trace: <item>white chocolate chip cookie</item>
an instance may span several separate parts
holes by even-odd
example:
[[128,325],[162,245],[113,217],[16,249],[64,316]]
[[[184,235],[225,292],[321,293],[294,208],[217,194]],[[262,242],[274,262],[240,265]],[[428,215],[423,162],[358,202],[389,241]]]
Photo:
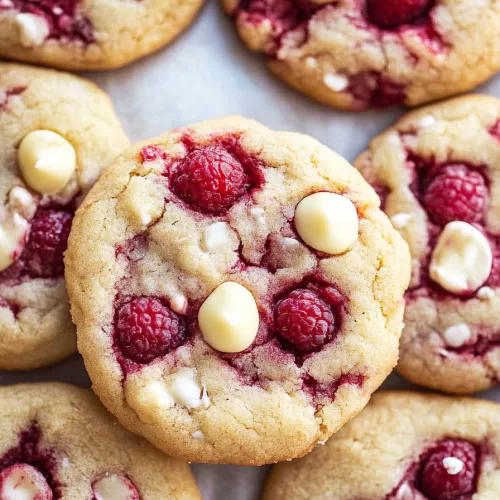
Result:
[[149,54],[169,43],[189,26],[203,4],[203,0],[135,0],[117,1],[95,0],[0,0],[0,57],[65,69],[94,70],[117,68]]
[[38,368],[59,360],[76,351],[75,329],[71,320],[63,273],[63,257],[74,211],[103,168],[128,146],[128,141],[107,96],[91,83],[68,74],[13,64],[0,63],[0,369],[21,370]]
[[263,500],[477,500],[494,500],[500,497],[500,405],[488,401],[395,391],[375,393],[366,409],[323,446],[319,446],[304,458],[275,466],[269,477]]
[[484,390],[497,384],[500,376],[500,246],[500,101],[494,97],[476,95],[459,98],[410,113],[384,133],[372,141],[367,151],[359,157],[355,164],[381,195],[384,210],[409,244],[413,263],[412,283],[406,297],[405,328],[401,342],[399,370],[409,381],[446,392],[468,393]]
[[126,431],[118,425],[90,391],[69,385],[56,383],[7,386],[0,388],[0,499],[5,500],[53,500],[57,499],[78,500],[84,499],[103,500],[202,500],[188,465],[161,453],[144,440]]
[[228,14],[233,17],[240,36],[250,49],[265,54],[271,71],[293,87],[321,102],[334,107],[355,110],[401,104],[413,106],[463,92],[476,86],[495,74],[500,68],[500,0],[482,1],[468,0],[259,0],[221,0]]
[[[127,428],[146,437],[166,453],[192,461],[257,465],[302,456],[360,411],[396,363],[403,311],[402,297],[409,280],[409,255],[405,243],[379,208],[376,193],[346,161],[308,136],[273,131],[244,118],[224,118],[173,131],[129,149],[103,175],[77,212],[65,260],[73,317],[77,325],[79,346],[98,396]],[[302,225],[313,224],[318,234],[308,234],[307,243],[299,236],[298,217]],[[326,196],[326,206],[338,210],[333,217],[325,216],[317,192]],[[312,207],[301,203],[316,196]]]

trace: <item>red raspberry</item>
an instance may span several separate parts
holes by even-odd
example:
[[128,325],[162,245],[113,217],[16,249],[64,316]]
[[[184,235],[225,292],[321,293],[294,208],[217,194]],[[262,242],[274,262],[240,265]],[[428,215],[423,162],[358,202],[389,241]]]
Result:
[[121,307],[118,313],[115,334],[115,341],[124,355],[128,358],[140,364],[148,364],[156,358],[164,355],[183,343],[185,336],[184,326],[179,317],[157,299],[153,298],[136,298]]
[[462,165],[448,165],[437,175],[433,178],[425,191],[423,201],[430,218],[435,224],[444,225],[452,221],[458,220],[470,223],[480,222],[483,216],[487,197],[487,187],[483,177],[479,172]]
[[277,303],[275,307],[275,324],[278,334],[300,351],[309,352],[317,350],[333,339],[336,319],[331,307],[315,292],[307,289],[299,289],[291,292],[288,296]]
[[32,275],[36,277],[58,277],[63,275],[64,269],[63,256],[67,246],[67,242],[70,231],[73,216],[68,213],[60,211],[42,209],[37,212],[32,222],[29,238],[22,257],[25,263],[26,270]]
[[394,28],[413,22],[426,11],[433,0],[367,0],[368,17],[373,23],[383,28]]
[[168,155],[162,149],[157,146],[153,145],[148,145],[141,148],[140,155],[142,163],[152,161],[161,160],[165,161],[168,159]]
[[174,190],[182,199],[199,210],[215,214],[223,212],[230,208],[244,193],[248,185],[248,181],[241,163],[224,149],[219,146],[208,146],[196,150],[189,154],[179,168],[173,183]]
[[[465,441],[453,440],[447,440],[438,444],[428,455],[421,470],[420,477],[420,490],[429,498],[435,500],[458,500],[471,497],[475,490],[475,482],[477,453],[475,447],[471,444]],[[463,464],[462,470],[457,473],[453,474],[448,471],[443,462],[447,457],[452,457],[460,460]]]

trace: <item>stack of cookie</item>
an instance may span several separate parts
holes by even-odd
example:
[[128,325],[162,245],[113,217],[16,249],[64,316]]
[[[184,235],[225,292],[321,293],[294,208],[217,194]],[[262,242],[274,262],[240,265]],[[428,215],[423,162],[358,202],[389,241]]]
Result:
[[[131,147],[107,96],[89,82],[69,74],[0,62],[0,305],[0,369],[21,371],[44,367],[73,354],[78,346],[98,399],[89,391],[62,384],[20,385],[0,388],[0,500],[94,499],[99,500],[196,499],[201,498],[188,466],[180,461],[244,465],[276,464],[266,487],[264,499],[477,500],[500,499],[500,408],[494,403],[463,398],[386,391],[372,396],[395,367],[410,382],[444,392],[467,395],[494,386],[499,378],[496,306],[500,307],[500,221],[498,214],[500,149],[500,100],[486,96],[462,97],[411,112],[371,143],[352,165],[308,135],[273,131],[252,120],[232,116],[177,129]],[[500,68],[500,1],[465,8],[466,1],[374,0],[339,0],[338,5],[287,0],[224,1],[247,45],[270,56],[270,68],[293,86],[334,107],[355,109],[401,102],[411,106],[471,88]],[[117,11],[118,22],[109,23],[115,7],[96,0],[77,10],[72,2],[0,1],[0,56],[73,68],[112,68],[164,45],[188,24],[202,3],[194,0],[179,6],[135,3]],[[484,34],[499,40],[473,53],[467,51],[480,23]],[[464,59],[478,70],[464,77],[456,62]],[[125,28],[134,42],[122,43]],[[362,46],[360,61],[350,57]]]

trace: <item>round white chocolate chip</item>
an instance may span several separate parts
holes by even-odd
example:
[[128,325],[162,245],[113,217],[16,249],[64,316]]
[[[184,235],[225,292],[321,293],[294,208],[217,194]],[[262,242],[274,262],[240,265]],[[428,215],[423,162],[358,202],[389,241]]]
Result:
[[47,130],[37,130],[26,135],[21,142],[18,153],[19,166],[23,177],[27,185],[34,190],[42,194],[54,194],[62,190],[70,180],[76,168],[76,154],[72,145],[65,139],[57,133]]
[[481,300],[488,300],[492,299],[495,295],[495,291],[490,287],[484,286],[479,289],[477,293],[477,297]]
[[294,220],[297,231],[306,244],[317,250],[334,255],[346,252],[358,238],[359,221],[355,206],[347,197],[338,194],[325,192],[319,192],[311,195],[303,199],[296,207]]
[[460,347],[466,343],[472,337],[472,333],[470,328],[467,324],[463,323],[458,323],[458,324],[448,327],[445,331],[443,335],[447,345],[456,348]]
[[255,300],[250,291],[238,283],[232,282],[225,282],[215,289],[202,305],[199,311],[198,318],[200,329],[205,340],[210,346],[221,352],[234,353],[243,351],[252,344],[257,334],[259,326],[259,314]]
[[478,229],[468,223],[460,221],[455,221],[447,224],[440,235],[432,254],[429,272],[431,278],[449,292],[456,293],[471,292],[482,286],[488,278],[492,268],[492,252],[488,240]]
[[115,474],[105,474],[93,484],[93,489],[95,500],[139,500],[139,496],[137,490],[129,479],[121,475]]
[[16,464],[3,470],[0,476],[0,498],[3,500],[52,500],[53,496],[52,491],[42,473],[32,466],[27,464]]
[[0,226],[0,271],[7,269],[14,261],[20,253],[19,250],[25,239],[28,228],[28,222],[22,216],[15,212],[11,217],[3,222]]
[[456,475],[460,473],[463,469],[464,467],[464,463],[459,459],[455,457],[445,457],[442,462],[444,467],[448,473],[448,474],[452,475]]

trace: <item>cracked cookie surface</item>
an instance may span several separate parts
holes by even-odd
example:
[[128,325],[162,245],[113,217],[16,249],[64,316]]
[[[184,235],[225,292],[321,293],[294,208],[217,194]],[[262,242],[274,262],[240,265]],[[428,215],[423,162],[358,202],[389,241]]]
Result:
[[25,499],[48,500],[64,499],[73,500],[89,499],[100,500],[155,500],[161,498],[180,500],[201,500],[193,477],[187,465],[163,454],[141,438],[125,431],[108,413],[91,391],[60,383],[42,383],[0,387],[0,497],[7,499]]
[[169,43],[190,25],[203,4],[203,0],[129,0],[117,2],[106,0],[0,0],[0,57],[65,69],[84,70],[97,70],[117,68],[149,54]]
[[468,398],[456,398],[403,391],[382,391],[374,395],[366,408],[323,446],[319,446],[304,458],[275,466],[269,477],[263,500],[304,500],[308,499],[329,500],[356,500],[360,499],[383,500],[480,500],[492,500],[500,496],[500,447],[498,443],[500,406],[493,402]]
[[[101,169],[111,162],[129,143],[106,95],[91,83],[69,74],[14,64],[0,63],[0,166],[2,180],[0,184],[0,261],[0,369],[19,370],[38,368],[57,361],[76,351],[75,328],[71,320],[63,273],[63,258],[74,210],[100,174]],[[73,168],[60,186],[55,184],[57,176],[47,177],[49,184],[35,185],[38,189],[56,188],[57,192],[41,193],[27,185],[26,178],[33,181],[44,178],[36,173],[52,166],[58,167],[60,149],[47,149],[46,162],[24,178],[19,161],[20,145],[27,136],[35,137],[34,145],[22,147],[23,151],[35,151],[37,145],[36,136],[42,131],[52,140],[57,139],[64,149],[74,155]]]
[[[272,131],[253,121],[237,117],[210,121],[174,131],[138,145],[123,154],[101,178],[77,212],[65,260],[73,317],[78,329],[78,343],[98,396],[127,428],[142,435],[169,454],[192,461],[258,465],[303,455],[360,411],[396,362],[403,309],[402,296],[409,280],[409,255],[405,244],[379,208],[376,194],[348,162],[306,135]],[[334,256],[305,245],[294,227],[294,212],[299,202],[310,199],[314,207],[303,206],[302,220],[323,207],[315,204],[318,194],[351,208],[349,223],[360,230],[346,241],[351,225],[336,239],[349,245]]]
[[478,2],[467,0],[414,0],[400,3],[389,0],[339,0],[330,2],[321,0],[221,0],[227,13],[233,17],[240,35],[249,49],[266,54],[270,70],[291,86],[325,104],[342,109],[360,110],[370,107],[383,107],[396,104],[413,106],[463,92],[476,86],[495,74],[500,67],[500,1]]
[[[405,328],[401,340],[398,370],[411,382],[447,392],[468,393],[484,390],[496,384],[500,375],[499,322],[497,311],[500,303],[499,286],[499,210],[498,201],[500,157],[500,101],[493,97],[476,95],[458,98],[409,113],[392,127],[372,141],[367,151],[358,158],[355,165],[382,196],[384,209],[408,243],[412,254],[412,282],[406,295]],[[443,269],[438,257],[447,255],[458,262],[451,275],[470,278],[465,286],[453,286],[435,270]],[[473,236],[468,246],[461,246],[461,241],[445,238],[458,228]],[[471,263],[466,262],[467,248],[471,249]],[[442,241],[448,241],[449,245],[443,254]],[[474,253],[479,247],[477,242],[485,252]]]

